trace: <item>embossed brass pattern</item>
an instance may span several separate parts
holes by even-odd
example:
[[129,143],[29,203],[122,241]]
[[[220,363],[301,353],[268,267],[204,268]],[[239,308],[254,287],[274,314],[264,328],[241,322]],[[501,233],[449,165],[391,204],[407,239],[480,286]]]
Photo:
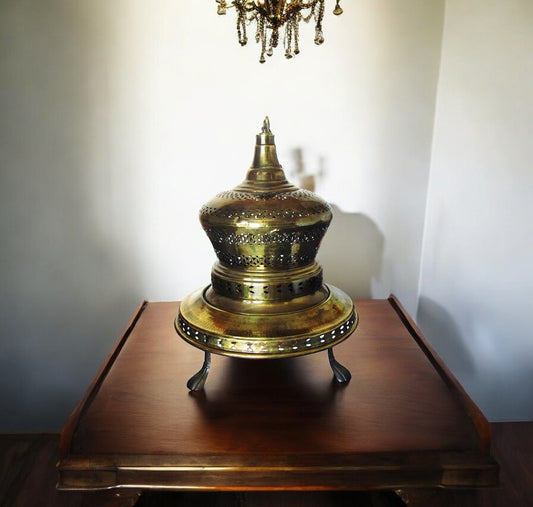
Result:
[[[270,358],[302,355],[332,347],[347,338],[357,326],[358,318],[351,299],[339,289],[323,283],[323,270],[315,259],[322,239],[332,218],[331,207],[314,193],[296,187],[287,181],[277,156],[274,138],[266,117],[261,133],[257,135],[253,161],[244,181],[232,190],[219,193],[200,209],[200,220],[218,258],[211,271],[211,284],[187,296],[182,302],[175,323],[176,330],[184,340],[208,353],[254,358]],[[207,374],[207,369],[201,376],[201,388]],[[330,362],[335,360],[331,351]]]

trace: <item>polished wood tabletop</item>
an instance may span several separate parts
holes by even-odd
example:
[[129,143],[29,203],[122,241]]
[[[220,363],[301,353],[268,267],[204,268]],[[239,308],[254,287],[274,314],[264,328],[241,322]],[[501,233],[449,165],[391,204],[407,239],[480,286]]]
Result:
[[497,465],[490,455],[490,426],[480,411],[462,389],[394,297],[381,300],[355,300],[361,323],[353,335],[335,348],[336,359],[351,370],[352,380],[343,386],[334,382],[326,351],[289,359],[239,359],[215,355],[204,392],[189,392],[185,383],[202,365],[203,352],[180,340],[172,324],[180,303],[174,302],[143,302],[62,431],[58,486],[62,489],[146,488],[192,490],[364,490],[435,486],[450,487],[483,487],[497,484]]

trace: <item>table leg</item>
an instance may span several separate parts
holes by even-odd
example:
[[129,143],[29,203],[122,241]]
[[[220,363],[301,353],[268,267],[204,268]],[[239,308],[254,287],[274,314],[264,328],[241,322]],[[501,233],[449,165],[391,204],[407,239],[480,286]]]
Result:
[[211,353],[205,350],[205,357],[204,362],[201,369],[197,373],[191,377],[187,383],[188,389],[192,391],[198,391],[203,390],[209,371],[211,363]]
[[333,346],[328,349],[328,356],[330,365],[332,370],[334,374],[335,380],[339,383],[345,383],[349,382],[351,378],[351,374],[349,370],[338,362],[335,358],[333,351]]

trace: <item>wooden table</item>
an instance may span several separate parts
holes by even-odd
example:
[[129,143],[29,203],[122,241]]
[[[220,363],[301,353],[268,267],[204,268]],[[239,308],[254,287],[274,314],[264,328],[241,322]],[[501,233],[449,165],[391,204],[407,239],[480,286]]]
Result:
[[204,392],[190,393],[185,382],[201,365],[204,353],[180,340],[172,326],[179,302],[142,303],[62,431],[58,488],[65,490],[93,490],[98,489],[125,492],[132,503],[142,489],[164,489],[207,491],[290,490],[374,490],[431,487],[484,487],[497,485],[498,466],[490,455],[490,428],[486,419],[443,364],[394,296],[386,300],[357,300],[355,304],[360,317],[359,329],[347,340],[335,348],[337,359],[351,370],[352,379],[346,386],[334,383],[325,351],[291,359],[253,360],[215,356]]

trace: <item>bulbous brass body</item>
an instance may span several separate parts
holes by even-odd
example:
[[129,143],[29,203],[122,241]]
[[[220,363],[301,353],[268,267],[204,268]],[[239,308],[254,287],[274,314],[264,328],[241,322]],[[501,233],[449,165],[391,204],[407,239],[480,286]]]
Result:
[[176,330],[183,339],[204,351],[233,356],[253,358],[272,358],[302,355],[329,348],[347,338],[357,326],[358,319],[351,299],[339,289],[323,283],[323,270],[315,260],[319,246],[332,218],[330,206],[314,193],[300,189],[288,182],[277,157],[276,148],[267,117],[261,133],[257,135],[253,162],[244,182],[230,191],[220,193],[200,209],[200,221],[212,244],[218,259],[212,269],[210,285],[187,296],[181,304],[175,323]]

